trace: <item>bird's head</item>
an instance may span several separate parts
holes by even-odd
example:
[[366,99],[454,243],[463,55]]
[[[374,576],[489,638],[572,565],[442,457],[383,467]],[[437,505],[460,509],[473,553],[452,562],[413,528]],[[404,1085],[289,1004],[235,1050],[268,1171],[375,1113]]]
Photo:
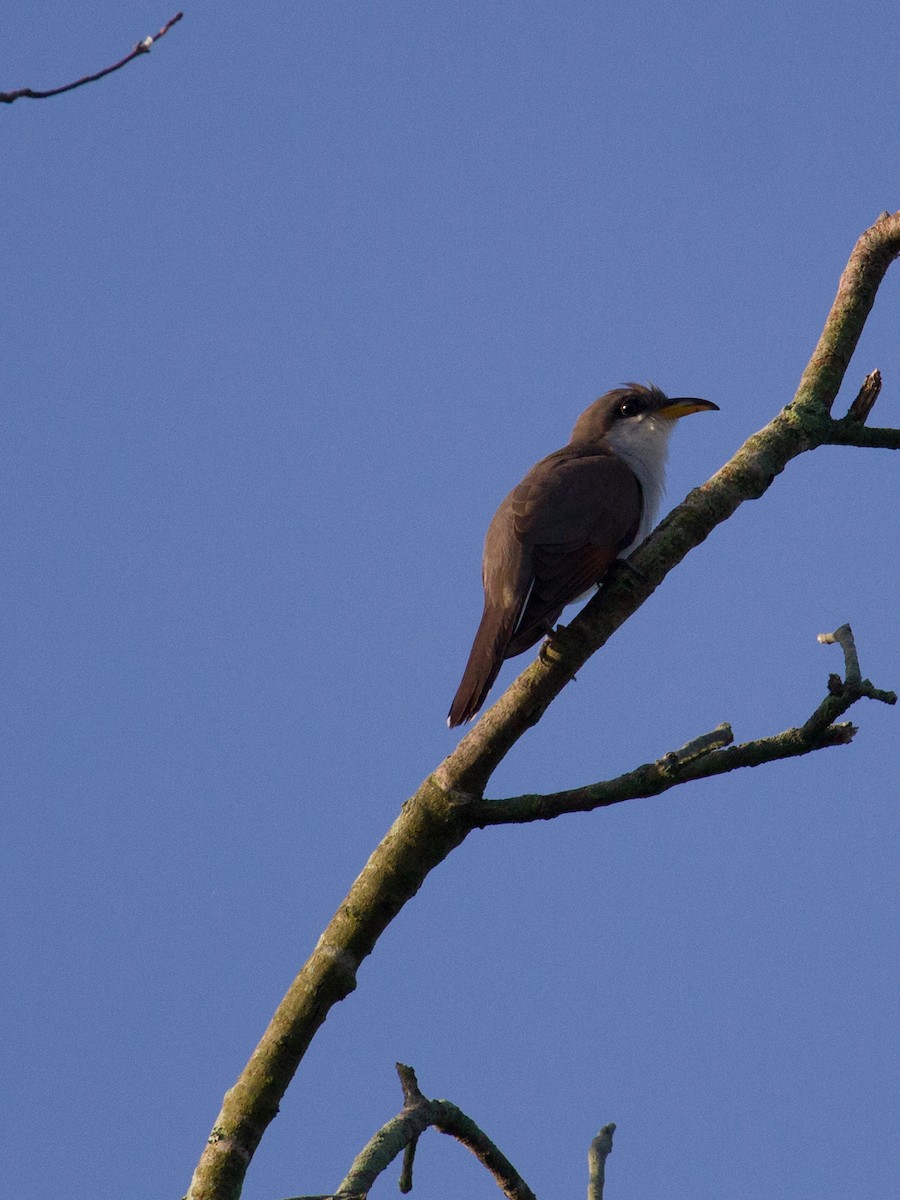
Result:
[[624,461],[635,473],[642,488],[643,508],[637,540],[642,540],[654,523],[665,485],[665,470],[669,439],[678,419],[694,412],[717,410],[719,406],[709,401],[692,397],[669,398],[656,386],[631,383],[603,395],[583,412],[576,423],[570,443],[610,450]]
[[710,401],[692,397],[669,397],[653,384],[628,383],[601,396],[580,415],[572,433],[571,442],[592,442],[605,441],[617,452],[635,452],[641,444],[661,441],[665,445],[676,421],[682,417],[700,411],[718,411],[718,406]]

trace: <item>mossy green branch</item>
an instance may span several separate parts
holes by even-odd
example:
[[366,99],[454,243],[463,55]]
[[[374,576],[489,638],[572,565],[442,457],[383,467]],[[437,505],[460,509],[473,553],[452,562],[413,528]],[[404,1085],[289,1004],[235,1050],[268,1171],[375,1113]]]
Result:
[[[838,294],[794,400],[736,453],[707,483],[691,492],[631,557],[631,569],[621,568],[567,628],[561,630],[403,807],[401,813],[364,868],[285,997],[235,1086],[226,1094],[219,1117],[198,1164],[189,1194],[191,1200],[238,1200],[246,1169],[309,1043],[332,1006],[354,989],[358,967],[394,916],[417,891],[426,877],[485,817],[483,791],[498,763],[585,662],[660,584],[670,570],[744,502],[761,496],[795,456],[825,443],[898,446],[898,431],[867,431],[859,419],[833,421],[829,414],[883,275],[900,250],[900,214],[885,215],[859,239],[841,279]],[[826,723],[824,730],[791,731],[767,741],[771,759],[810,751],[814,734],[829,746],[852,737],[852,727]],[[748,764],[754,742],[744,747],[726,747],[684,764],[677,782],[707,774]]]

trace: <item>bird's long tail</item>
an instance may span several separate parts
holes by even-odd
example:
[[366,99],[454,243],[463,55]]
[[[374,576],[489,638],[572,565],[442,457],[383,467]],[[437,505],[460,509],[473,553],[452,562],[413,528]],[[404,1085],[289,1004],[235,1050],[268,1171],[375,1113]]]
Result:
[[473,718],[479,711],[498,674],[505,657],[516,615],[498,606],[486,604],[459,687],[450,709],[447,723],[451,728],[461,725]]

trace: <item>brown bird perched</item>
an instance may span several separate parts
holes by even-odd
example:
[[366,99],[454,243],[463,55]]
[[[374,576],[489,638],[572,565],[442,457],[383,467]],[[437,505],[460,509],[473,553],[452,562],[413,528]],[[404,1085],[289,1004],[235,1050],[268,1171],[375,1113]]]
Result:
[[689,397],[669,398],[655,386],[630,383],[601,396],[579,416],[567,445],[538,462],[501,503],[487,530],[483,558],[484,609],[466,667],[447,721],[454,728],[478,714],[504,660],[526,651],[552,629],[565,606],[590,592],[604,577],[613,563],[643,540],[653,526],[664,487],[668,440],[678,418],[695,412],[719,409],[713,402]]

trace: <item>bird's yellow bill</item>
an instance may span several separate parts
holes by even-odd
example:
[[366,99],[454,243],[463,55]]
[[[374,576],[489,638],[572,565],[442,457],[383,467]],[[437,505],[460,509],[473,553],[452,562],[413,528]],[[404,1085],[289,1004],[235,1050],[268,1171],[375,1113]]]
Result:
[[689,397],[671,398],[668,403],[658,410],[659,415],[667,419],[677,419],[701,411],[719,411],[718,405],[710,401],[702,399]]

